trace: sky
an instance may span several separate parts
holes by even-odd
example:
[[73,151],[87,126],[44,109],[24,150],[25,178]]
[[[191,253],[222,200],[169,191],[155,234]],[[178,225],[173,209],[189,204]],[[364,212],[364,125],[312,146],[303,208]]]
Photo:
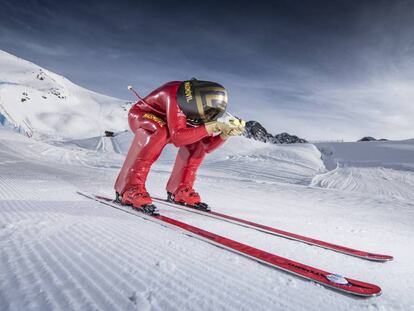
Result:
[[229,93],[229,111],[245,120],[257,120],[273,133],[287,132],[312,140],[355,140],[365,136],[394,139],[414,138],[414,1],[360,1],[340,0],[318,1],[137,1],[68,1],[0,0],[0,49],[30,61],[66,77],[75,83],[95,91],[123,99],[134,100],[125,87],[131,83],[143,96],[168,81],[195,78],[219,82],[227,88]]

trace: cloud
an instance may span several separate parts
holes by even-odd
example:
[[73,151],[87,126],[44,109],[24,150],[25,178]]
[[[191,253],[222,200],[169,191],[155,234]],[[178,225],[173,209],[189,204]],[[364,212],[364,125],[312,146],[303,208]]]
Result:
[[352,140],[368,135],[395,139],[414,137],[412,84],[414,77],[414,3],[407,1],[363,1],[357,4],[346,1],[317,1],[310,4],[293,1],[279,1],[271,6],[265,4],[242,1],[235,3],[220,3],[220,10],[214,9],[214,1],[194,6],[185,1],[164,5],[160,3],[140,3],[133,1],[120,1],[60,2],[46,0],[22,5],[8,3],[0,14],[0,43],[2,48],[70,78],[74,82],[103,93],[124,98],[129,96],[124,86],[133,83],[144,95],[167,81],[196,77],[220,82],[228,88],[230,96],[230,110],[239,116],[260,121],[273,132],[288,131],[310,139],[341,138]]

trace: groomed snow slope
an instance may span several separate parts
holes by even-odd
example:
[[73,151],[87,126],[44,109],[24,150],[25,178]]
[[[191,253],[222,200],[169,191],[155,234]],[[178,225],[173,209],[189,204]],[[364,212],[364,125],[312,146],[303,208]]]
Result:
[[64,77],[53,73],[34,64],[16,57],[0,50],[0,115],[23,132],[31,135],[56,139],[81,138],[102,135],[105,130],[121,131],[127,128],[126,116],[127,102],[90,91],[74,84]]
[[400,198],[414,203],[414,140],[407,140],[405,141],[381,141],[350,143],[342,143],[316,144],[321,151],[326,167],[331,170],[325,174],[315,176],[312,182],[312,186],[321,187],[365,194]]
[[[92,139],[52,145],[35,141],[7,131],[0,131],[0,304],[2,310],[294,310],[410,310],[414,302],[414,269],[412,261],[414,206],[412,202],[388,194],[362,193],[308,186],[315,176],[327,173],[317,150],[313,145],[272,146],[240,138],[229,141],[224,147],[208,157],[200,172],[197,189],[215,210],[317,238],[371,251],[395,255],[395,261],[383,264],[369,262],[313,247],[173,209],[159,205],[162,213],[262,249],[327,270],[380,285],[384,291],[382,296],[370,299],[357,299],[337,293],[280,271],[274,270],[172,230],[84,199],[74,193],[80,190],[112,195],[112,187],[124,156],[106,148],[96,148],[100,140]],[[163,196],[176,149],[168,147],[149,175],[148,188],[153,195]],[[124,152],[130,138],[126,133],[105,141]]]

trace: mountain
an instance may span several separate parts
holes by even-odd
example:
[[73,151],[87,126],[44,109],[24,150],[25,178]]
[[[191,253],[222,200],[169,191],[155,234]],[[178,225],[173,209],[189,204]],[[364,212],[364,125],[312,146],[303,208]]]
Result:
[[0,125],[12,127],[31,136],[37,136],[57,139],[84,138],[101,135],[105,130],[120,131],[128,128],[126,113],[128,106],[127,102],[88,90],[77,85],[65,78],[29,62],[16,57],[6,52],[0,50]]
[[249,138],[264,142],[267,142],[275,144],[282,144],[303,143],[307,143],[307,141],[294,135],[291,135],[287,133],[282,133],[274,135],[270,134],[259,122],[255,121],[246,121],[246,126],[245,137]]
[[387,139],[381,138],[382,139],[377,139],[373,137],[369,136],[365,136],[367,137],[364,137],[358,140],[358,142],[376,141],[387,141]]

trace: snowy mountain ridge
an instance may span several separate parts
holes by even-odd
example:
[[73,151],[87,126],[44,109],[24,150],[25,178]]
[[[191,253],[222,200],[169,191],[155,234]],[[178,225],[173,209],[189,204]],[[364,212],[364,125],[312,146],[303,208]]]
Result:
[[105,130],[120,131],[127,129],[126,114],[128,102],[90,91],[75,84],[63,77],[40,67],[30,62],[26,61],[0,50],[0,123],[18,128],[29,136],[37,136],[45,138],[58,139],[83,138],[101,135]]

